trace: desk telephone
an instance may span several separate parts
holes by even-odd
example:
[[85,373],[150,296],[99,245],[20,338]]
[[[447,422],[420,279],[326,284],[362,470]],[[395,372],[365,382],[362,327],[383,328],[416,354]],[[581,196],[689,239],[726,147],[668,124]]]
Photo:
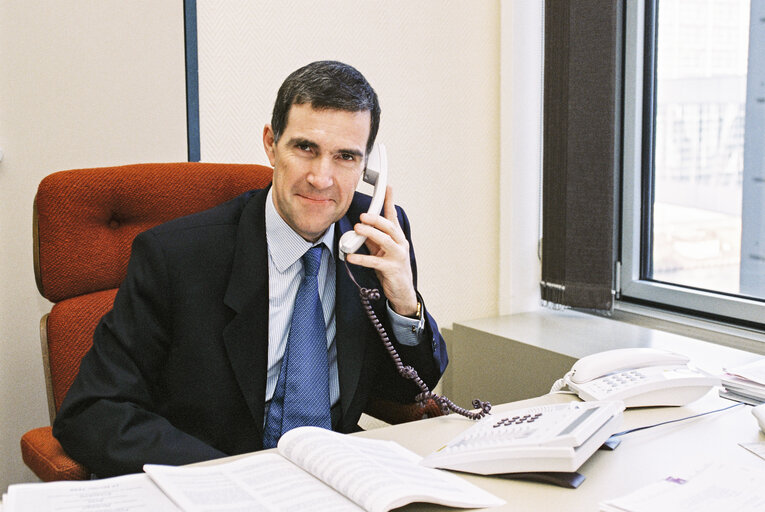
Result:
[[[423,405],[430,399],[434,400],[445,414],[450,410],[472,419],[479,419],[486,415],[491,408],[491,403],[473,400],[474,410],[470,411],[457,406],[447,398],[431,392],[428,387],[420,378],[412,367],[403,365],[399,355],[390,340],[383,326],[377,317],[369,301],[376,300],[381,296],[379,290],[362,288],[355,279],[345,259],[346,254],[357,252],[367,239],[351,230],[342,235],[339,241],[339,258],[345,262],[346,270],[352,281],[359,289],[360,298],[365,312],[378,333],[399,374],[403,377],[413,381],[421,391],[416,398],[417,402]],[[368,157],[366,166],[362,177],[363,181],[374,186],[368,213],[379,215],[383,208],[386,191],[388,170],[386,150],[384,144],[377,142],[373,147]]]
[[569,372],[553,386],[552,392],[566,387],[575,392],[584,400],[622,400],[627,408],[651,406],[681,406],[696,400],[708,392],[711,387],[721,384],[719,378],[711,376],[691,366],[689,358],[683,355],[663,350],[651,348],[631,348],[611,350],[594,354],[577,361]]
[[540,406],[514,410],[501,415],[486,416],[440,449],[424,458],[422,464],[429,467],[441,468],[481,474],[496,474],[536,472],[574,472],[613,434],[620,428],[625,404],[619,401],[577,402]]

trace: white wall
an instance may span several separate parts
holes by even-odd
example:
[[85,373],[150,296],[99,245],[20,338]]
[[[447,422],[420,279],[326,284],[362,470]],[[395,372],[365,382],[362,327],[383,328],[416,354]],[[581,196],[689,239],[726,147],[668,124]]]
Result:
[[262,126],[269,121],[277,88],[290,72],[316,59],[340,60],[355,66],[366,76],[379,95],[383,112],[378,139],[386,143],[394,197],[410,216],[419,266],[419,284],[429,309],[443,327],[454,321],[498,314],[498,306],[500,110],[500,2],[455,0],[387,0],[383,2],[360,2],[352,0],[328,0],[317,4],[298,0],[262,3],[254,10],[248,0],[213,0],[198,3],[201,156],[203,161],[222,161],[268,163],[261,145]]
[[[262,125],[268,121],[277,87],[288,73],[311,60],[330,57],[356,65],[377,89],[384,109],[380,137],[387,144],[397,202],[406,208],[412,220],[423,294],[441,324],[533,308],[538,302],[536,248],[538,164],[524,146],[534,143],[534,131],[524,131],[534,119],[538,91],[522,75],[535,73],[520,63],[528,52],[533,63],[539,59],[533,16],[542,1],[436,0],[365,2],[326,0],[318,10],[314,2],[295,0],[254,4],[240,0],[199,1],[202,160],[266,163],[261,144]],[[186,159],[183,23],[182,2],[98,0],[61,1],[0,1],[0,147],[6,155],[0,163],[0,370],[0,488],[33,478],[21,461],[17,440],[25,430],[48,423],[37,323],[51,305],[38,295],[33,278],[31,231],[32,199],[40,179],[59,169],[150,161],[181,161]],[[221,41],[222,33],[243,44]]]
[[20,461],[19,437],[28,429],[49,424],[41,359],[38,324],[41,316],[51,305],[37,294],[32,263],[32,203],[38,182],[49,173],[62,169],[156,161],[186,161],[185,74],[182,2],[158,2],[150,0],[49,1],[0,1],[0,148],[5,155],[0,164],[0,349],[0,490],[11,483],[32,480],[33,476]]

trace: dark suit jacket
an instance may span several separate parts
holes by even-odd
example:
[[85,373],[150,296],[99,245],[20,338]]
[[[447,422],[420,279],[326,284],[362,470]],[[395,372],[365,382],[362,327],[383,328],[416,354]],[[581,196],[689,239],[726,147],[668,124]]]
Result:
[[[264,190],[254,190],[210,210],[155,227],[135,238],[127,275],[116,297],[113,310],[106,314],[95,331],[93,347],[83,359],[79,373],[56,418],[53,432],[68,454],[100,476],[140,472],[144,463],[183,464],[262,449],[268,337],[268,278]],[[403,402],[412,402],[417,389],[399,376],[360,305],[357,289],[348,276],[343,262],[336,261],[336,336],[342,417],[337,429],[346,433],[357,429],[358,419],[372,396]],[[430,387],[436,384],[448,362],[444,342],[432,317],[426,316],[427,341],[414,348],[396,345],[405,363],[413,366]],[[357,194],[346,216],[337,223],[335,241],[355,223],[368,206],[370,198]],[[354,275],[362,286],[381,288],[372,270],[353,266]],[[391,333],[384,299],[375,303],[375,311]],[[402,210],[398,209],[399,221],[411,245],[408,220]],[[411,257],[416,286],[416,267],[413,249]]]

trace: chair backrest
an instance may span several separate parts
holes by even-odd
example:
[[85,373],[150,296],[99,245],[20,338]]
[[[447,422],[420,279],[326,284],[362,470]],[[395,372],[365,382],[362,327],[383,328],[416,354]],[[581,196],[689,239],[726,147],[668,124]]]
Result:
[[63,171],[48,175],[39,185],[34,204],[34,259],[36,280],[40,294],[55,304],[41,322],[41,336],[50,414],[52,421],[79,369],[80,360],[91,346],[93,332],[100,318],[111,308],[116,291],[125,276],[132,242],[137,234],[165,221],[213,207],[250,189],[264,187],[271,181],[272,168],[257,165],[185,163],[144,164]]

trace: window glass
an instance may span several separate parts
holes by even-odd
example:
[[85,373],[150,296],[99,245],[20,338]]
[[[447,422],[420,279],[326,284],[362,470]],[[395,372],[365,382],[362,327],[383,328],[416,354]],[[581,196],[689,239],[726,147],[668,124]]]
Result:
[[643,255],[649,259],[644,278],[671,284],[717,292],[761,298],[765,296],[765,247],[759,243],[763,240],[762,219],[765,214],[762,150],[765,134],[761,112],[765,107],[765,74],[758,70],[765,67],[765,57],[750,52],[750,32],[754,45],[765,16],[751,19],[750,12],[764,2],[737,0],[662,0],[656,4],[654,140],[650,250]]

